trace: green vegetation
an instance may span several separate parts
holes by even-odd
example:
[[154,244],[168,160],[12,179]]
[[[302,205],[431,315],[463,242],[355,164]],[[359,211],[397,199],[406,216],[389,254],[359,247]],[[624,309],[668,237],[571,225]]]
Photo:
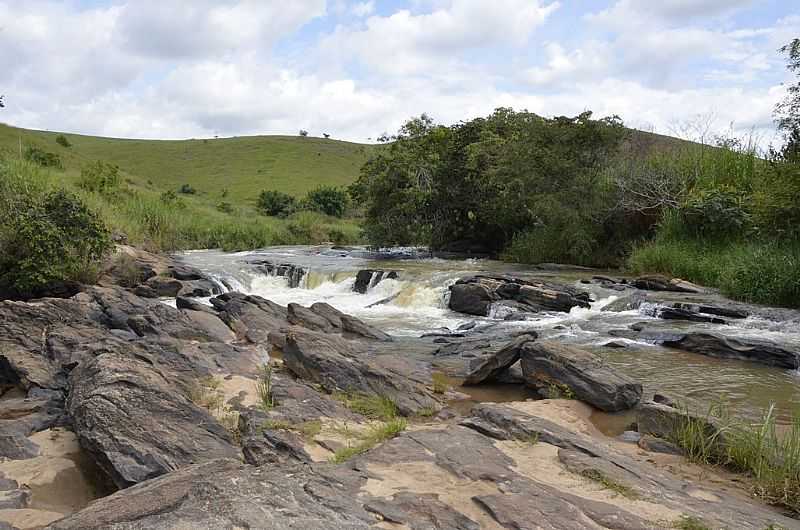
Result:
[[362,454],[379,444],[394,437],[407,428],[407,421],[403,418],[395,418],[370,428],[363,434],[357,436],[358,442],[354,445],[349,445],[336,451],[330,460],[333,463],[342,463],[357,455]]
[[270,216],[285,217],[293,213],[296,207],[296,201],[294,197],[286,193],[275,190],[263,190],[259,196],[257,205],[260,211],[266,215]]
[[273,368],[272,363],[268,362],[263,365],[256,384],[256,389],[261,407],[266,411],[272,409],[276,404],[273,393]]
[[677,521],[673,522],[671,526],[676,529],[681,530],[712,530],[706,525],[705,521],[697,517],[686,515],[682,515]]
[[71,147],[71,144],[67,138],[63,134],[59,134],[56,138],[55,142],[65,148],[67,148]]
[[398,411],[397,406],[391,398],[380,395],[372,395],[359,392],[350,392],[335,392],[332,397],[351,410],[368,418],[372,419],[388,421],[394,419],[398,416]]
[[334,217],[342,217],[349,203],[349,196],[346,190],[337,188],[330,186],[320,186],[308,192],[302,203],[304,208],[315,211]]
[[304,438],[308,440],[312,439],[320,433],[322,429],[322,422],[319,420],[308,421],[299,423],[291,423],[286,421],[274,420],[267,420],[262,426],[263,429],[268,430],[283,430],[295,432],[299,434]]
[[687,458],[697,463],[723,466],[734,471],[742,472],[751,478],[753,494],[772,504],[784,506],[800,514],[800,416],[795,416],[789,426],[778,428],[773,405],[764,413],[761,422],[753,423],[732,420],[724,404],[716,404],[708,409],[707,417],[693,417],[686,409],[680,421],[676,422],[670,439],[685,450]]
[[437,394],[444,394],[449,390],[451,386],[448,379],[446,375],[440,372],[434,372],[431,377],[432,379],[432,384],[433,392]]
[[111,248],[110,235],[100,220],[76,194],[51,186],[38,167],[24,161],[0,161],[0,211],[4,212],[0,220],[0,297],[26,298],[57,288],[65,282],[89,282],[93,280],[100,261]]
[[239,429],[239,413],[224,403],[224,393],[220,390],[221,382],[218,377],[208,376],[195,381],[189,390],[189,398],[194,404],[207,410],[229,431],[236,444],[241,444],[241,433]]
[[612,479],[597,469],[586,469],[581,472],[582,476],[598,483],[604,488],[616,494],[632,500],[638,499],[639,497],[638,493],[631,488]]

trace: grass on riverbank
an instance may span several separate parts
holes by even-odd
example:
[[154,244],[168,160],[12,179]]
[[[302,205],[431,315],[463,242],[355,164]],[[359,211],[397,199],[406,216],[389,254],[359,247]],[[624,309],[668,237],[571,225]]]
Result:
[[678,239],[657,239],[635,248],[628,262],[630,270],[637,273],[663,273],[711,287],[719,288],[723,294],[732,298],[749,302],[792,307],[800,307],[800,242],[772,242],[744,241],[720,243],[711,243],[700,240]]
[[[777,424],[774,406],[769,407],[760,422],[754,423],[732,420],[724,406],[716,405],[709,409],[707,418],[693,417],[686,413],[681,421],[676,424],[672,440],[684,449],[689,460],[703,464],[720,465],[731,470],[743,473],[750,477],[753,494],[771,504],[785,507],[800,515],[800,415],[795,415],[790,425],[784,427]],[[713,420],[718,429],[708,429],[709,420]]]

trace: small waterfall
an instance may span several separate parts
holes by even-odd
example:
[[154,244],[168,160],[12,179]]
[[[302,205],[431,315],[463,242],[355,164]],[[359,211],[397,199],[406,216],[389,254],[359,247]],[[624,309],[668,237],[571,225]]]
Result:
[[269,276],[286,278],[290,288],[295,288],[300,287],[308,271],[306,268],[296,265],[287,263],[283,264],[277,264],[271,261],[265,260],[259,261],[251,261],[250,264],[254,265],[257,270],[264,273]]

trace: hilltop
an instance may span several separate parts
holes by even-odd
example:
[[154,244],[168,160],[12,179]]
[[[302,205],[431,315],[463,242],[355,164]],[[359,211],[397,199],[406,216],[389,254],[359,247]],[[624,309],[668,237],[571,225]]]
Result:
[[[211,199],[217,200],[222,189],[228,189],[227,200],[238,205],[252,205],[262,189],[273,189],[300,197],[318,185],[345,186],[354,181],[374,146],[337,140],[296,136],[248,136],[212,139],[162,140],[121,139],[24,129],[0,124],[0,150],[17,152],[21,140],[23,147],[33,144],[60,155],[64,163],[66,179],[76,178],[85,162],[102,160],[119,166],[126,178],[143,187],[177,190],[182,184],[189,184],[199,196],[212,195]],[[72,145],[68,148],[60,145],[55,140],[62,133]]]

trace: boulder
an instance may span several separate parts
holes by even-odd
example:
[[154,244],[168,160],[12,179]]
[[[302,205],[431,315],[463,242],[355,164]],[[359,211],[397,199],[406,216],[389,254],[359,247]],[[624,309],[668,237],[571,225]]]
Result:
[[80,363],[70,374],[70,391],[66,406],[82,448],[89,452],[118,488],[124,488],[194,463],[220,458],[236,458],[240,455],[229,432],[208,413],[191,402],[180,390],[179,382],[171,378],[151,360],[127,356],[117,353],[106,353]]
[[716,316],[704,314],[681,307],[660,307],[656,313],[658,317],[667,320],[682,320],[694,322],[702,322],[716,324],[727,324],[727,321]]
[[279,264],[268,260],[256,260],[248,262],[253,265],[257,270],[269,276],[285,277],[290,288],[296,288],[300,286],[304,278],[308,272],[306,268],[296,265],[288,263]]
[[515,302],[507,305],[513,309],[534,312],[545,310],[567,312],[574,307],[590,307],[589,293],[568,286],[552,282],[531,281],[505,276],[490,276],[480,275],[461,279],[450,287],[449,307],[454,311],[483,316],[490,316],[494,302]]
[[532,333],[520,336],[512,340],[491,352],[482,356],[470,360],[468,373],[463,384],[468,385],[472,385],[479,384],[485,381],[496,379],[519,360],[524,346],[529,342],[535,341],[537,337],[537,333],[533,332]]
[[393,340],[391,336],[384,332],[376,328],[365,323],[359,319],[350,315],[342,314],[340,318],[343,331],[362,337],[379,341],[390,342]]
[[743,308],[739,307],[724,306],[705,304],[695,304],[675,302],[671,304],[673,308],[685,310],[695,313],[700,313],[708,315],[713,315],[727,318],[742,319],[749,317],[749,312]]
[[171,278],[160,276],[156,276],[147,280],[144,285],[152,290],[160,297],[176,297],[183,287],[183,283],[181,281]]
[[328,318],[320,315],[308,308],[306,308],[299,304],[293,303],[289,303],[287,307],[288,311],[288,323],[301,326],[315,331],[330,332],[334,327]]
[[681,409],[653,401],[644,401],[636,407],[637,428],[638,432],[645,436],[653,437],[667,441],[675,438],[676,434],[683,429],[687,422],[693,422],[697,428],[701,428],[705,431],[707,439],[713,441],[714,446],[721,450],[725,445],[724,428],[718,425],[716,419],[708,415],[703,416],[697,413],[698,406],[692,406]]
[[656,453],[678,455],[683,455],[684,451],[678,446],[664,439],[647,435],[643,435],[637,440],[637,445],[644,451]]
[[714,333],[707,333],[695,332],[671,337],[661,342],[664,346],[679,349],[712,357],[742,359],[766,365],[795,370],[800,366],[800,351],[794,350],[789,350],[767,341],[744,340],[727,337]]
[[563,393],[571,395],[604,411],[613,412],[630,409],[640,401],[642,394],[642,386],[605,364],[601,358],[589,352],[554,342],[536,342],[528,341],[522,346],[521,361],[526,383],[542,393],[547,391],[552,384]]
[[397,271],[388,271],[372,269],[366,269],[364,270],[359,270],[356,276],[353,288],[354,291],[363,294],[383,280],[386,279],[396,279],[398,275]]

